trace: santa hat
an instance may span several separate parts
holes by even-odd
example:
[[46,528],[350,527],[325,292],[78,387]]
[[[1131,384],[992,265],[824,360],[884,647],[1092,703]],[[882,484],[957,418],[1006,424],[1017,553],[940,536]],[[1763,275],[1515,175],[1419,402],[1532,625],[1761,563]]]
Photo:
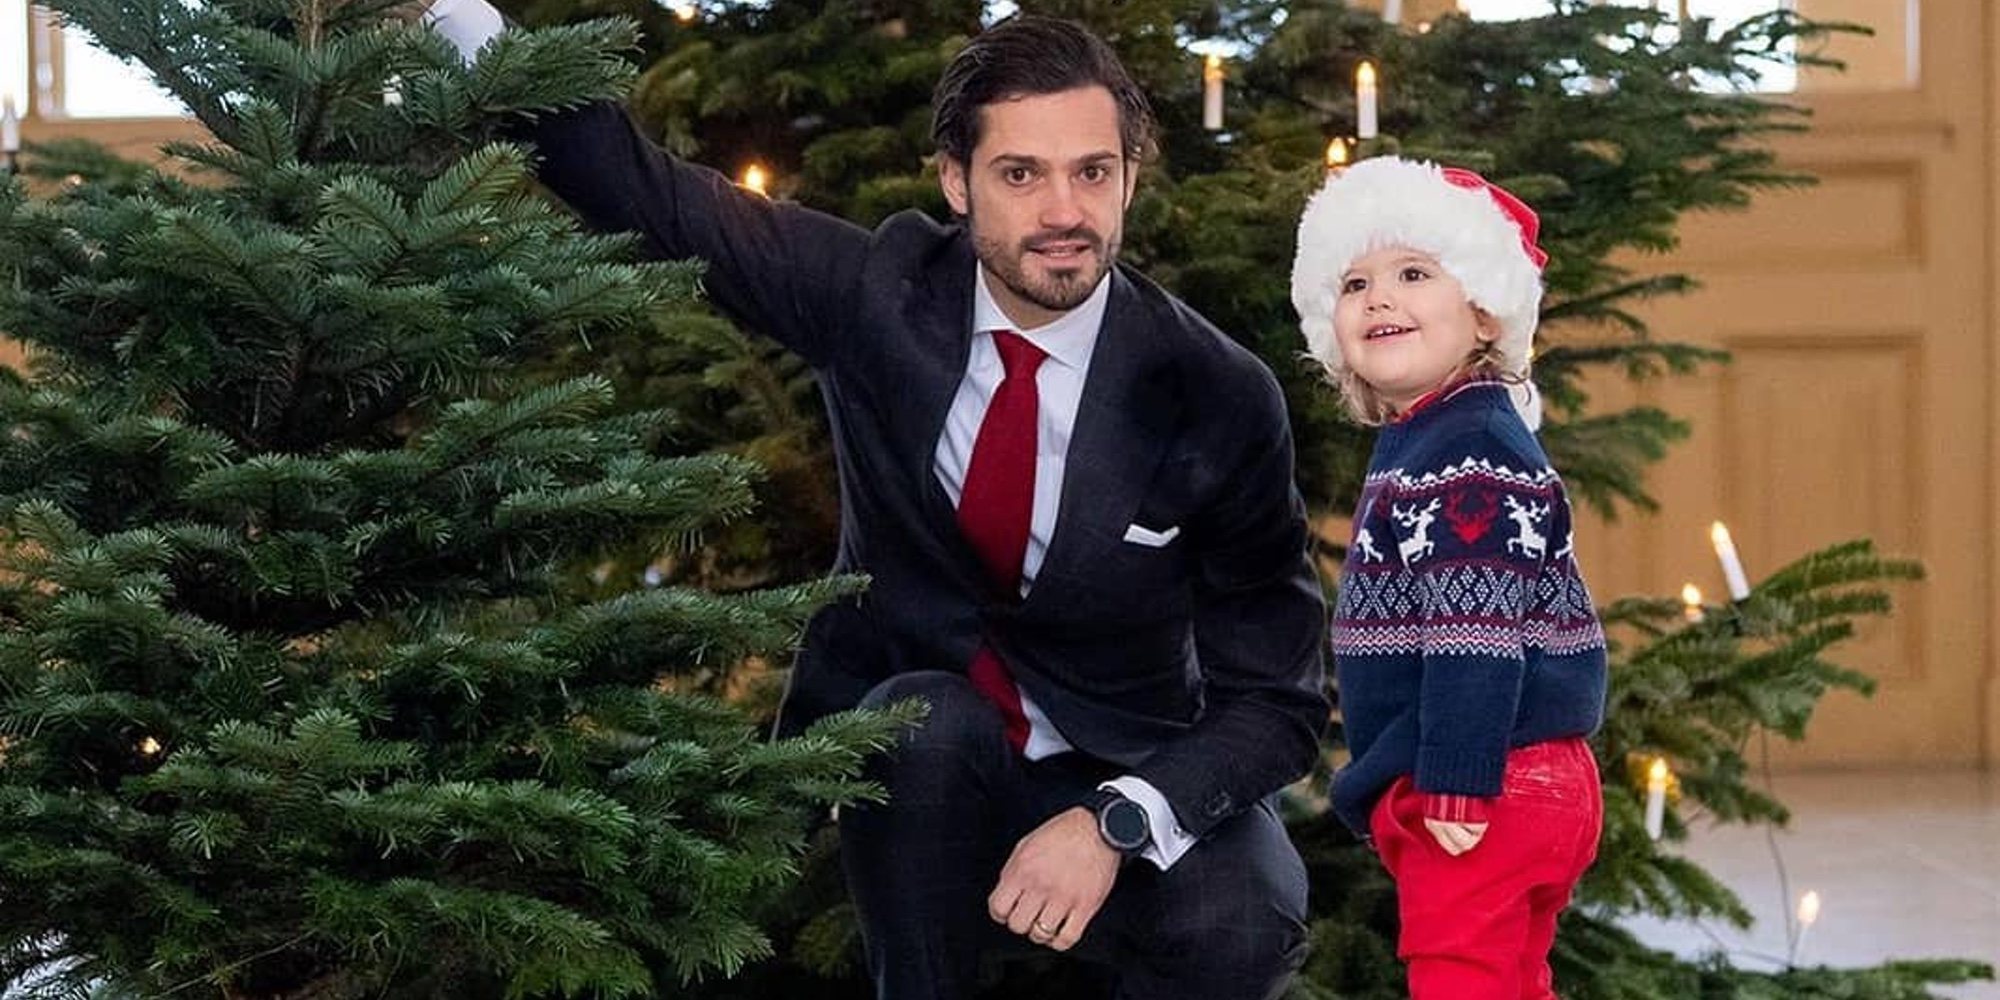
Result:
[[[1536,213],[1517,197],[1471,171],[1387,156],[1365,159],[1330,179],[1309,201],[1300,223],[1291,294],[1311,354],[1335,374],[1346,370],[1332,322],[1343,275],[1355,259],[1385,246],[1402,246],[1430,254],[1462,285],[1470,302],[1492,316],[1499,326],[1498,348],[1504,373],[1526,376],[1542,293],[1541,273],[1548,256],[1536,244],[1540,224]],[[1531,428],[1539,424],[1540,401],[1529,384],[1516,390],[1516,405]]]

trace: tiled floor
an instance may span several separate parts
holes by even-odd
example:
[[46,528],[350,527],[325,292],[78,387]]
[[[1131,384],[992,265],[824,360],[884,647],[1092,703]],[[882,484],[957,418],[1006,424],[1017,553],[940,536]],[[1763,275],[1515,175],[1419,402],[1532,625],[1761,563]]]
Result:
[[[1784,915],[1807,890],[1817,891],[1823,902],[1819,918],[1799,942],[1798,964],[1865,965],[1889,958],[1944,957],[1977,958],[2000,966],[2000,773],[1965,770],[1779,774],[1774,780],[1775,795],[1794,812],[1789,828],[1768,838],[1764,830],[1732,826],[1695,829],[1682,852],[1732,887],[1757,918],[1750,931],[1636,920],[1628,925],[1645,940],[1687,956],[1726,948],[1733,964],[1752,969],[1783,959],[1787,951]],[[2000,982],[1940,988],[1940,993],[1964,1000],[2000,1000]],[[1780,885],[1781,864],[1790,886],[1789,900]]]

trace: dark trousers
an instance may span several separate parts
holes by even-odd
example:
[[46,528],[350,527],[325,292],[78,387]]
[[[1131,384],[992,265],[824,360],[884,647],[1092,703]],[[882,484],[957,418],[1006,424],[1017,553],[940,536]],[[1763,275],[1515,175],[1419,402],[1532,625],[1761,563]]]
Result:
[[[871,765],[871,776],[890,791],[887,804],[841,809],[843,868],[861,919],[870,968],[881,1000],[971,1000],[982,955],[1026,951],[1036,947],[990,919],[985,902],[1017,841],[1121,770],[1077,752],[1026,762],[1006,745],[1000,714],[961,676],[944,671],[903,674],[881,683],[862,703],[873,708],[914,696],[930,703],[929,717]],[[1279,995],[1305,957],[1306,877],[1302,863],[1269,803],[1260,804],[1221,824],[1164,873],[1144,858],[1126,862],[1104,906],[1071,954],[1112,967],[1120,1000],[1269,1000]]]

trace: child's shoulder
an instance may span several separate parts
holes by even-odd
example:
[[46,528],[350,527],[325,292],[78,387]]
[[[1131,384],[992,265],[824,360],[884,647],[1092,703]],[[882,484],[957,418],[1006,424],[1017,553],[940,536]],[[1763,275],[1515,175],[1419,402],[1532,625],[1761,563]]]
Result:
[[1537,478],[1552,474],[1550,463],[1537,438],[1511,410],[1488,409],[1460,415],[1461,419],[1440,424],[1412,440],[1401,464],[1408,473],[1442,475],[1468,468],[1481,468]]

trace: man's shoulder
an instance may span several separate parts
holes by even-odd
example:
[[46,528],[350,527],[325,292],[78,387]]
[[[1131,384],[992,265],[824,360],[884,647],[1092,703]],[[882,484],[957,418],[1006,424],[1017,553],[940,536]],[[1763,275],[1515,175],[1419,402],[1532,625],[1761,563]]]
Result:
[[1256,353],[1215,326],[1206,317],[1132,267],[1120,263],[1113,271],[1114,295],[1127,295],[1130,303],[1124,313],[1149,326],[1148,335],[1179,363],[1199,372],[1203,382],[1215,388],[1220,397],[1234,391],[1277,389],[1276,376]]
[[882,220],[871,232],[872,255],[910,268],[926,266],[951,250],[967,244],[962,225],[941,223],[923,210],[911,208],[899,211]]

